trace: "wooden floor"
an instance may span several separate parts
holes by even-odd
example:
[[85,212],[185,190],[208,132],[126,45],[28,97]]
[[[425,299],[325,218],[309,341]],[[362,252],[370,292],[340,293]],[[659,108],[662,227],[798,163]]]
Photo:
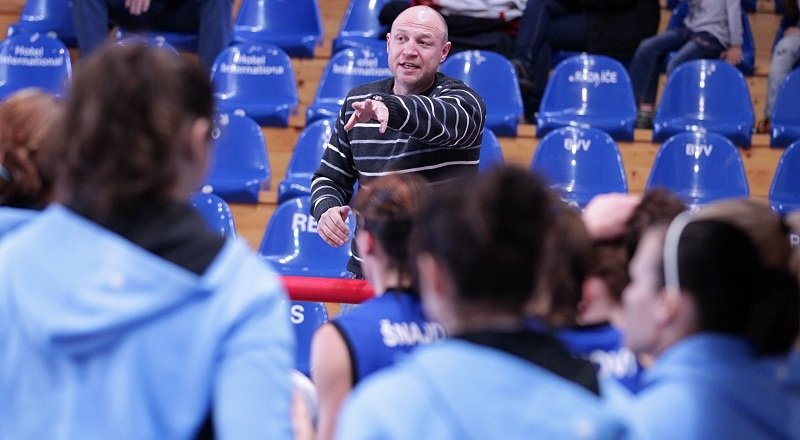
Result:
[[[319,0],[324,28],[324,39],[312,59],[293,59],[300,100],[300,105],[296,114],[291,116],[289,128],[263,128],[272,171],[271,189],[262,193],[258,205],[232,205],[238,233],[254,248],[259,244],[269,218],[276,207],[276,190],[278,182],[282,179],[295,143],[305,123],[304,113],[313,96],[325,65],[329,59],[332,39],[338,31],[348,0]],[[757,118],[761,117],[766,89],[766,75],[769,64],[771,45],[781,17],[772,13],[774,6],[774,0],[759,0],[757,13],[749,14],[756,42],[756,74],[748,79]],[[741,150],[753,197],[766,198],[774,170],[782,150],[768,148],[769,138],[765,135],[754,135],[753,147],[747,150]],[[650,143],[650,131],[637,130],[634,142],[623,142],[619,143],[628,177],[630,192],[642,192],[658,146]],[[500,138],[506,162],[528,167],[538,142],[533,125],[520,124],[517,138]],[[0,31],[4,36],[7,25],[17,20],[25,0],[0,0]],[[663,29],[669,17],[669,12],[663,9],[661,24]],[[235,0],[235,8],[239,6],[240,0]],[[72,51],[74,60],[79,55]]]

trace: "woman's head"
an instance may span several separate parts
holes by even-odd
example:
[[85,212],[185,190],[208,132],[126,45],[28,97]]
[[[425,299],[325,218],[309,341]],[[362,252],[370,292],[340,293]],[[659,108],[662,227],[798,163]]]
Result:
[[163,50],[136,44],[127,46],[109,45],[101,49],[78,68],[70,89],[64,121],[60,128],[60,160],[65,166],[64,182],[74,201],[102,218],[113,205],[146,199],[167,200],[187,197],[193,185],[199,185],[209,153],[213,97],[209,79],[201,68],[184,58]]
[[63,103],[52,95],[37,89],[25,89],[11,95],[0,106],[0,185],[0,205],[28,208],[40,208],[48,202],[52,178],[51,174],[42,164],[41,150],[50,131],[62,113]]
[[[430,188],[423,177],[413,174],[395,174],[382,177],[370,182],[369,186],[361,188],[353,205],[358,225],[356,241],[362,258],[367,259],[377,257],[380,270],[396,272],[402,280],[413,281],[413,262],[409,257],[410,237],[414,222],[414,218]],[[373,264],[363,264],[366,277],[373,281],[378,274],[373,273]]]
[[[550,223],[549,218],[553,196],[539,178],[522,169],[510,167],[497,167],[487,173],[438,188],[421,210],[414,236],[421,288],[427,311],[440,320],[444,312],[459,315],[451,306],[476,309],[484,313],[499,313],[522,317],[534,288]],[[443,307],[430,301],[443,296],[450,298],[448,306]]]
[[790,348],[798,329],[798,287],[785,270],[770,269],[764,266],[755,247],[744,233],[732,225],[714,220],[694,220],[684,224],[687,219],[686,214],[674,220],[669,229],[658,227],[648,229],[631,263],[630,271],[631,281],[623,296],[627,344],[636,351],[657,354],[684,337],[697,332],[715,332],[748,337],[758,354],[769,354],[784,352]]

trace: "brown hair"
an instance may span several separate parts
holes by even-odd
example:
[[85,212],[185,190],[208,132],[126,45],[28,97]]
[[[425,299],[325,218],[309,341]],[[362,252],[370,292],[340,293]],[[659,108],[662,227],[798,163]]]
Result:
[[632,258],[638,244],[645,231],[652,225],[667,223],[671,222],[675,217],[686,209],[686,205],[673,193],[668,190],[661,188],[656,188],[646,193],[639,204],[634,210],[630,218],[627,223],[626,232],[624,239],[628,250],[628,259]]
[[534,290],[544,254],[545,240],[550,224],[549,216],[553,198],[552,193],[542,180],[526,170],[510,166],[492,168],[488,172],[437,187],[421,210],[413,237],[414,249],[419,253],[429,255],[441,263],[452,279],[457,300],[461,305],[478,306],[522,316]]
[[546,238],[545,256],[542,263],[537,287],[532,300],[532,313],[554,327],[575,325],[578,306],[582,298],[583,283],[594,270],[597,260],[591,243],[591,239],[578,211],[559,200],[555,202],[552,218],[553,222]]
[[743,231],[755,246],[765,266],[776,268],[788,269],[791,252],[788,227],[766,202],[745,198],[740,199],[726,200],[717,202],[707,205],[701,209],[697,216],[701,218],[715,219],[729,223]]
[[389,258],[389,266],[398,270],[402,275],[411,276],[415,273],[413,263],[410,258],[409,241],[414,223],[414,217],[429,191],[428,182],[422,177],[415,174],[394,174],[381,177],[370,182],[369,186],[361,188],[354,203],[354,208],[359,228],[369,232],[373,235]]
[[59,99],[41,90],[32,88],[20,90],[9,97],[0,105],[0,163],[9,175],[0,179],[0,204],[24,208],[41,208],[48,202],[50,189],[52,185],[52,174],[43,168],[41,151],[45,140],[57,119],[62,114],[63,104]]
[[101,220],[108,215],[113,205],[143,199],[166,200],[177,181],[180,168],[185,160],[185,148],[192,124],[199,118],[211,119],[214,105],[209,77],[199,66],[180,56],[158,48],[149,48],[141,44],[124,45],[108,45],[94,53],[76,71],[67,102],[65,118],[59,128],[62,146],[59,150],[64,171],[63,182],[72,193],[72,201]]

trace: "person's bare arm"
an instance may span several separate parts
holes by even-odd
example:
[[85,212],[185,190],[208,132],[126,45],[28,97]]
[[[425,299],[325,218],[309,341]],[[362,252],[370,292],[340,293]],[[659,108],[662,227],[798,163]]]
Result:
[[318,439],[325,440],[333,438],[339,411],[345,399],[352,389],[352,367],[346,344],[340,333],[333,325],[328,323],[320,327],[313,337],[311,351],[311,377],[317,389],[319,404]]

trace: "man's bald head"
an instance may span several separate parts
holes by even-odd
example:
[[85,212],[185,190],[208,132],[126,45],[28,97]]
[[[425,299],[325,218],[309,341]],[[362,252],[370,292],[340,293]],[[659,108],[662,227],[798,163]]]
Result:
[[434,27],[441,34],[443,43],[447,41],[449,37],[447,25],[442,15],[434,9],[428,6],[419,5],[407,8],[397,16],[392,25],[391,32],[394,32],[395,26],[401,24],[408,22],[416,22],[427,23]]

